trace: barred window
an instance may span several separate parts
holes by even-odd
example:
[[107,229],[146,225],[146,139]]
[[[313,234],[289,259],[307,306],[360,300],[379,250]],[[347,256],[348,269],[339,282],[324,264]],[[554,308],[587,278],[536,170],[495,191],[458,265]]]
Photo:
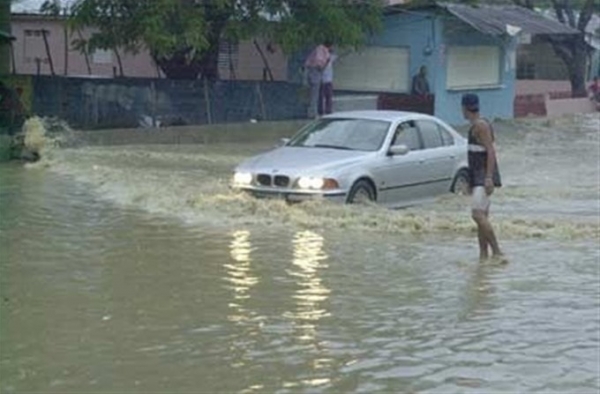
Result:
[[235,79],[235,70],[237,70],[239,58],[239,43],[227,40],[221,40],[219,47],[219,59],[218,57],[219,74],[224,77],[229,77],[229,79]]

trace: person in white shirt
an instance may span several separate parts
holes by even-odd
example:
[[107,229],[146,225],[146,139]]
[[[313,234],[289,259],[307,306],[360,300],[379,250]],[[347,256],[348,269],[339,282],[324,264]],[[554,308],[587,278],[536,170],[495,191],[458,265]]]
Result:
[[329,59],[322,73],[322,77],[320,90],[319,95],[319,115],[330,114],[332,113],[333,105],[333,64],[337,59],[337,55],[334,53],[333,48],[330,47],[330,54]]
[[321,85],[323,77],[323,72],[329,62],[330,54],[331,42],[327,41],[322,44],[317,46],[310,54],[306,60],[304,65],[307,72],[308,85],[310,86],[310,100],[308,110],[308,114],[309,118],[314,118],[319,114]]

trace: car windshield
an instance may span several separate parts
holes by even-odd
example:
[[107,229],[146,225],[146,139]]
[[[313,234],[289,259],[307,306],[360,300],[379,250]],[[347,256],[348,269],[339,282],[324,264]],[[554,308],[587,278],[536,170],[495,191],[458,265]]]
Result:
[[360,119],[326,118],[315,121],[302,130],[289,142],[288,146],[299,147],[329,148],[336,149],[364,151],[376,151],[380,149],[384,141],[391,123],[384,121]]

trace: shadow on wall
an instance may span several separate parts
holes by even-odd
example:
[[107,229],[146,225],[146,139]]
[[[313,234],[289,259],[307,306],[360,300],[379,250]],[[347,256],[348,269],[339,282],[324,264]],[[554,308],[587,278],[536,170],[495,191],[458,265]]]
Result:
[[252,120],[282,120],[301,119],[306,117],[307,100],[301,85],[282,82],[219,81],[211,85],[198,81],[178,81],[146,79],[93,80],[79,78],[37,77],[34,81],[34,96],[33,111],[42,116],[55,116],[65,120],[75,127],[85,129],[145,127],[179,125],[191,125],[238,122],[246,122]]

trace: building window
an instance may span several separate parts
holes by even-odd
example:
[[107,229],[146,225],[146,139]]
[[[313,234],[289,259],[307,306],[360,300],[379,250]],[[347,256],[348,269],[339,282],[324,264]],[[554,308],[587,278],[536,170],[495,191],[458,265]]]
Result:
[[447,89],[463,89],[476,88],[490,86],[496,86],[500,84],[500,69],[501,65],[500,58],[500,47],[494,46],[449,46],[448,51]]
[[359,52],[353,53],[339,59],[335,64],[334,85],[338,89],[355,91],[376,92],[406,92],[410,91],[409,52],[407,48],[391,47],[377,47],[371,46],[363,49]]
[[97,49],[93,52],[92,57],[92,59],[93,63],[98,64],[111,64],[113,63],[112,50]]
[[218,60],[219,74],[222,76],[229,76],[230,79],[235,79],[235,72],[238,66],[239,52],[239,44],[236,42],[225,40],[221,40],[219,48],[219,56]]
[[[42,30],[40,29],[24,29],[23,52],[23,59],[26,64],[37,64],[38,60],[42,64],[49,64],[48,55],[43,37]],[[46,36],[50,37],[50,32],[46,30]]]
[[[28,29],[26,30],[25,31],[25,36],[28,37],[42,37],[42,30],[40,29],[30,30],[32,29]],[[46,35],[47,37],[50,36],[51,31],[46,31]]]

